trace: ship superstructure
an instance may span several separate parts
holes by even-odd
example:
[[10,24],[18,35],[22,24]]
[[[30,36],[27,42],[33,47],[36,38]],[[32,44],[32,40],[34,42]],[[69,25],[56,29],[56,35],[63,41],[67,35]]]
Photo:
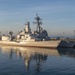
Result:
[[39,16],[36,16],[35,20],[36,18],[36,22],[34,22],[37,26],[36,31],[35,31],[32,33],[30,26],[30,22],[27,22],[25,25],[25,29],[23,31],[19,32],[16,38],[16,41],[37,41],[50,40],[50,37],[49,39],[48,34],[46,30],[42,30],[44,29],[41,27],[42,22],[39,20],[41,20]]

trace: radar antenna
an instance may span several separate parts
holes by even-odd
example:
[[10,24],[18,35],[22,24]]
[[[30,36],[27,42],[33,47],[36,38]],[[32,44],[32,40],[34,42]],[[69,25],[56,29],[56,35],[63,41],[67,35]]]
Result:
[[36,12],[36,19],[35,17],[36,21],[37,22],[32,22],[37,25],[38,31],[40,34],[42,22],[40,21],[42,20],[38,15]]

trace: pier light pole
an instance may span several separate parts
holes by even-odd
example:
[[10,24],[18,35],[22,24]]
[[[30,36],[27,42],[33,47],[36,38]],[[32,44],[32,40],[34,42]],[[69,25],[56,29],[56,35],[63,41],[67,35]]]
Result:
[[63,31],[63,39],[64,37],[65,31],[64,33]]
[[74,31],[74,40],[75,38],[75,29]]
[[0,30],[0,34],[1,36],[1,32]]
[[0,32],[0,41],[1,39],[1,30]]

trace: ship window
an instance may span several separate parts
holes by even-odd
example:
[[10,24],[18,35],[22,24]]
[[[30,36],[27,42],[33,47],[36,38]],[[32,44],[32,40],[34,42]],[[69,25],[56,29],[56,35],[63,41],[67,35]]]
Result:
[[26,38],[28,38],[27,35]]

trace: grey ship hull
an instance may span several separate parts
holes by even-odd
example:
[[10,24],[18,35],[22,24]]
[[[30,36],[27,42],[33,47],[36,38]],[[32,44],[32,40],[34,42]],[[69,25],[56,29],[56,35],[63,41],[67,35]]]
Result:
[[17,42],[5,41],[0,41],[0,45],[3,45],[14,46],[27,47],[36,47],[49,48],[57,48],[59,44],[61,41],[59,40],[55,40],[57,41],[41,41],[29,42]]
[[0,41],[0,45],[13,46],[26,47],[34,47],[47,48],[55,48],[59,47],[66,48],[71,48],[75,47],[75,42],[71,41],[67,41],[55,40],[54,41],[52,40],[50,41],[31,41],[27,42],[23,41],[25,42],[21,42],[7,41]]

